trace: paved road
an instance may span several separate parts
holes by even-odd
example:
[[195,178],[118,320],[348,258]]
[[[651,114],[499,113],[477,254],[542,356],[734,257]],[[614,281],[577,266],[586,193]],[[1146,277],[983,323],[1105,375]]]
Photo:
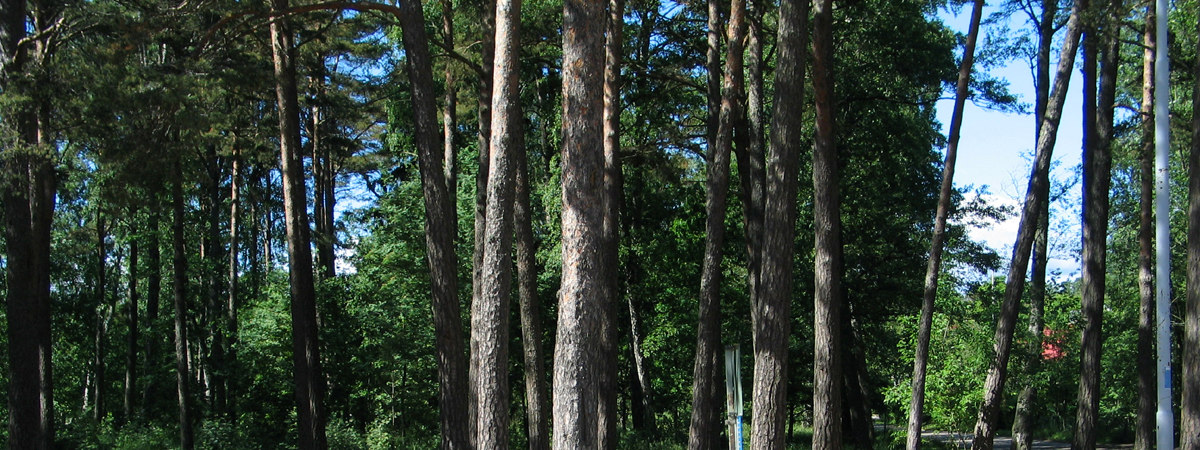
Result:
[[[971,443],[972,435],[968,433],[938,432],[926,432],[922,434],[923,438],[940,442],[956,443],[958,448],[971,448]],[[1071,447],[1069,443],[1042,441],[1034,441],[1033,449],[1068,449]],[[994,441],[994,447],[997,449],[1010,449],[1012,444],[1012,439],[1008,437],[996,437]],[[1132,445],[1099,445],[1097,449],[1125,449],[1132,448]]]

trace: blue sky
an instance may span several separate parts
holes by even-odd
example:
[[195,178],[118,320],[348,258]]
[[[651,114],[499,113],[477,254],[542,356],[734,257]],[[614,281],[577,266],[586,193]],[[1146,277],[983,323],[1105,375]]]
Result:
[[[1024,199],[1034,145],[1035,120],[1032,114],[1009,113],[986,110],[969,103],[965,107],[954,182],[957,187],[986,185],[990,193],[986,198],[993,203],[1017,205]],[[1074,251],[1079,245],[1079,213],[1078,206],[1079,188],[1076,184],[1065,200],[1052,207],[1052,218],[1051,245],[1054,249],[1049,260],[1049,270],[1059,272],[1058,278],[1075,278],[1080,268]],[[1052,179],[1071,179],[1081,159],[1081,107],[1078,70],[1072,70],[1072,78],[1061,121],[1054,153],[1055,167]],[[989,71],[995,76],[1008,80],[1012,92],[1020,96],[1022,102],[1032,104],[1035,94],[1029,62],[1019,57]],[[1006,260],[1010,257],[1020,218],[1015,216],[989,228],[971,230],[972,237],[993,247]],[[956,14],[944,11],[940,16],[944,22],[957,31],[965,33],[969,23],[970,9],[969,4]],[[938,101],[937,116],[943,127],[943,133],[948,134],[953,99]],[[1010,21],[1009,28],[1014,33],[1027,31],[1024,13],[1017,13]],[[1057,49],[1052,54],[1051,69],[1057,62]],[[984,18],[997,8],[985,7]],[[986,24],[982,32],[989,31]]]

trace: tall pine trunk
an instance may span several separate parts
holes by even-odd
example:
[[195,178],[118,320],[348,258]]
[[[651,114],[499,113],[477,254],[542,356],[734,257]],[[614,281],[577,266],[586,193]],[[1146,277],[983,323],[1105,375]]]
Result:
[[194,436],[190,412],[191,408],[190,379],[189,374],[187,324],[188,317],[186,292],[188,263],[184,245],[184,204],[182,182],[182,162],[177,158],[174,164],[172,191],[172,238],[173,276],[172,280],[174,313],[174,339],[176,378],[176,390],[181,448],[187,450],[194,448]]
[[1146,1],[1145,11],[1141,112],[1141,145],[1139,153],[1139,163],[1140,199],[1138,237],[1139,246],[1138,263],[1139,308],[1137,338],[1137,360],[1138,398],[1135,446],[1136,450],[1150,450],[1155,444],[1156,399],[1155,336],[1154,237],[1153,202],[1154,183],[1153,176],[1155,135],[1153,98],[1154,94],[1154,73],[1156,38],[1155,6],[1153,1]]
[[605,0],[564,0],[563,65],[562,236],[562,278],[559,294],[558,323],[554,365],[553,412],[553,447],[564,449],[594,449],[599,445],[597,411],[601,393],[596,379],[599,362],[606,358],[597,342],[602,332],[598,322],[603,306],[604,279],[599,275],[604,263],[603,241],[603,195],[601,175],[604,167],[602,137]]
[[925,277],[920,320],[918,326],[918,337],[914,360],[914,365],[906,444],[907,450],[916,450],[920,447],[926,376],[933,316],[939,281],[947,220],[952,206],[953,180],[964,109],[968,94],[975,50],[984,4],[983,0],[975,0],[962,61],[960,66],[945,158],[929,258]]
[[[293,366],[299,437],[298,446],[302,449],[321,449],[327,447],[325,430],[324,403],[325,388],[319,351],[310,233],[300,139],[300,126],[296,79],[295,52],[292,33],[285,16],[271,22],[270,29],[280,126],[280,155],[290,282]],[[288,0],[272,0],[272,10],[277,12],[288,9]]]
[[775,75],[774,112],[766,165],[768,172],[763,219],[762,249],[773,249],[762,253],[759,292],[753,306],[754,354],[755,366],[752,391],[753,413],[751,447],[757,449],[782,449],[787,439],[787,382],[788,338],[790,334],[793,261],[799,166],[801,147],[808,26],[807,20],[809,2],[805,0],[784,0],[780,2],[778,33],[778,60]]
[[149,271],[147,275],[147,288],[144,362],[146,381],[143,387],[142,398],[142,411],[144,416],[152,417],[154,399],[158,397],[157,383],[160,375],[158,370],[161,329],[158,325],[162,275],[160,241],[160,230],[161,198],[154,192],[151,196],[151,209],[148,222],[147,249],[147,264]]
[[[1184,330],[1185,334],[1182,365],[1183,377],[1181,408],[1180,447],[1186,449],[1200,448],[1200,288],[1200,217],[1200,113],[1193,113],[1192,126],[1192,140],[1189,156],[1189,165],[1188,250],[1186,312]],[[1193,88],[1193,111],[1200,111],[1200,77]],[[1200,58],[1198,58],[1193,73],[1200,75]],[[1200,30],[1200,19],[1197,26]]]
[[720,288],[722,281],[722,265],[730,166],[735,124],[739,122],[744,111],[744,76],[743,65],[746,6],[744,0],[733,0],[730,5],[730,13],[727,31],[727,49],[717,132],[715,142],[708,150],[706,177],[706,210],[705,245],[700,290],[697,341],[695,356],[691,423],[689,433],[689,449],[707,449],[719,445],[720,420],[719,401],[721,367],[718,363],[721,357],[720,316]]
[[[240,185],[241,169],[240,152],[235,148],[232,157],[232,166],[230,188],[230,213],[228,243],[229,249],[227,299],[225,309],[225,320],[227,336],[226,363],[227,375],[225,379],[226,383],[226,394],[228,398],[227,411],[238,412],[237,403],[240,396],[240,373],[236,351],[238,347],[238,310],[240,306],[239,287],[239,267],[238,263],[239,245],[238,235],[240,206]],[[229,418],[236,419],[237,414],[231,414]]]
[[95,292],[96,307],[95,312],[96,320],[94,334],[94,341],[92,369],[92,417],[97,423],[101,422],[106,415],[106,405],[105,400],[107,388],[106,367],[106,348],[105,343],[108,323],[109,309],[106,292],[107,282],[107,250],[105,242],[107,235],[107,221],[102,210],[96,211],[97,265]]
[[521,111],[519,105],[519,60],[521,0],[498,0],[496,12],[496,50],[493,73],[492,118],[489,162],[484,261],[481,274],[481,290],[472,307],[471,348],[471,378],[474,393],[475,429],[475,448],[503,449],[508,447],[509,409],[508,358],[513,226],[513,154],[519,141],[513,137],[521,132]]
[[1021,298],[1037,221],[1047,205],[1047,198],[1050,162],[1071,71],[1080,37],[1079,15],[1086,2],[1081,0],[1073,8],[1067,27],[1067,35],[1063,44],[1053,87],[1042,122],[1035,160],[1024,204],[1000,313],[994,337],[994,357],[990,364],[984,387],[984,398],[979,410],[973,441],[973,448],[987,450],[992,448],[1003,395],[1003,389],[1017,316],[1018,303]]
[[[137,236],[136,222],[132,222],[130,228],[130,234],[133,238],[129,244],[127,298],[125,313],[127,324],[127,347],[126,351],[123,408],[124,421],[132,421],[138,377],[139,326],[138,307],[139,298],[138,283],[138,270],[139,250]],[[137,216],[132,213],[137,211],[131,211],[131,216]]]
[[606,357],[599,372],[599,390],[602,396],[599,401],[597,413],[599,448],[615,448],[617,440],[617,423],[619,419],[617,409],[617,351],[618,347],[617,306],[619,297],[619,258],[621,197],[623,190],[620,157],[621,76],[624,17],[624,0],[609,0],[605,48],[603,111],[603,188],[604,192],[602,244],[604,289],[601,325],[601,351]]
[[1108,230],[1109,195],[1112,155],[1111,143],[1114,117],[1114,105],[1118,57],[1117,31],[1113,21],[1099,22],[1099,18],[1115,14],[1124,15],[1119,0],[1110,5],[1101,4],[1093,6],[1095,20],[1084,37],[1084,135],[1085,141],[1083,158],[1082,291],[1081,305],[1083,320],[1080,382],[1074,443],[1075,448],[1095,448],[1097,435],[1096,424],[1099,415],[1101,358]]
[[536,244],[532,226],[532,213],[530,193],[531,184],[527,153],[524,144],[524,133],[517,133],[512,136],[516,141],[514,146],[515,186],[514,220],[517,261],[517,277],[521,323],[528,436],[529,450],[548,450],[550,446],[549,426],[550,401],[544,366],[545,357],[543,344],[542,307],[538,298],[537,283]]
[[464,347],[461,312],[457,292],[456,257],[453,240],[455,227],[452,201],[444,178],[443,151],[437,128],[435,91],[427,36],[425,32],[423,10],[418,2],[401,2],[398,18],[402,29],[402,41],[406,54],[407,70],[413,87],[412,91],[415,133],[426,217],[425,221],[426,255],[431,274],[432,301],[439,384],[439,415],[442,449],[469,449],[472,428],[463,425],[469,423],[468,404],[467,361]]
[[814,367],[813,448],[820,450],[840,449],[842,433],[841,362],[843,349],[840,341],[841,275],[840,204],[838,158],[835,144],[832,21],[832,0],[814,0],[813,51],[813,80],[816,109],[816,132],[812,167],[814,188],[813,208],[815,232],[814,329]]

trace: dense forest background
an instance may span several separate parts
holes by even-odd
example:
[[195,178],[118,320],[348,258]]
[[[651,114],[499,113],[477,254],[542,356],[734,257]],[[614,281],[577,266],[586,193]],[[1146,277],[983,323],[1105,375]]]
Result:
[[[891,448],[905,443],[926,275],[935,231],[945,151],[956,144],[934,117],[937,100],[955,96],[960,69],[967,73],[959,99],[1043,122],[1053,66],[1067,56],[1093,78],[1068,88],[1095,90],[1097,55],[1101,55],[1100,102],[1082,115],[1095,118],[1109,81],[1110,177],[1077,166],[1047,182],[1041,231],[1057,255],[1093,262],[1077,240],[1087,212],[1071,195],[1105,178],[1098,309],[1081,307],[1097,276],[1045,275],[1046,239],[1034,249],[1029,288],[1018,290],[1015,336],[992,427],[1007,435],[1017,421],[1035,438],[1152,445],[1139,427],[1153,386],[1139,388],[1139,368],[1149,360],[1142,231],[1150,171],[1146,72],[1152,5],[1136,1],[1005,0],[984,18],[978,38],[953,32],[940,18],[973,5],[938,0],[748,1],[447,0],[405,3],[186,0],[0,1],[0,166],[3,170],[7,307],[0,317],[0,389],[9,393],[0,435],[13,448],[434,448],[544,447],[583,442],[606,448],[726,448],[723,346],[740,345],[748,437],[756,407],[777,420],[754,447]],[[994,369],[1011,257],[972,239],[968,231],[1022,215],[1024,211],[987,202],[986,188],[958,179],[947,199],[943,262],[935,274],[922,419],[924,429],[979,431],[989,369]],[[1170,254],[1174,367],[1181,367],[1187,296],[1189,178],[1200,7],[1195,0],[1175,0],[1170,10]],[[579,417],[560,415],[568,364],[595,379],[581,438],[558,435]],[[1043,95],[1016,97],[988,70],[1015,60],[1028,61]],[[1098,407],[1086,423],[1081,375],[1098,366]],[[756,350],[782,348],[772,380],[756,380]],[[1093,367],[1080,345],[1090,325],[1102,330],[1102,353]],[[578,238],[607,213],[602,250]],[[758,383],[777,382],[781,403],[759,403]],[[560,360],[593,340],[604,352]],[[1028,160],[1051,151],[1030,135]],[[1066,44],[1084,35],[1079,65]],[[1091,146],[1059,141],[1060,154]],[[1175,387],[1198,375],[1174,370]]]

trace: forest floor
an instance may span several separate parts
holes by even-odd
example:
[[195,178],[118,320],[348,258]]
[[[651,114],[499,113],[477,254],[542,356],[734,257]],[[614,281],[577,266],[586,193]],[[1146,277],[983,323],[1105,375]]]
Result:
[[[924,440],[932,441],[947,444],[955,448],[971,448],[972,434],[968,433],[948,432],[924,432],[922,436]],[[1071,443],[1036,440],[1031,448],[1038,449],[1067,449],[1071,448]],[[1006,449],[1011,448],[1012,442],[1012,437],[1007,437],[997,436],[994,441],[994,447],[998,449]],[[1127,449],[1132,448],[1132,444],[1099,444],[1096,449]]]

